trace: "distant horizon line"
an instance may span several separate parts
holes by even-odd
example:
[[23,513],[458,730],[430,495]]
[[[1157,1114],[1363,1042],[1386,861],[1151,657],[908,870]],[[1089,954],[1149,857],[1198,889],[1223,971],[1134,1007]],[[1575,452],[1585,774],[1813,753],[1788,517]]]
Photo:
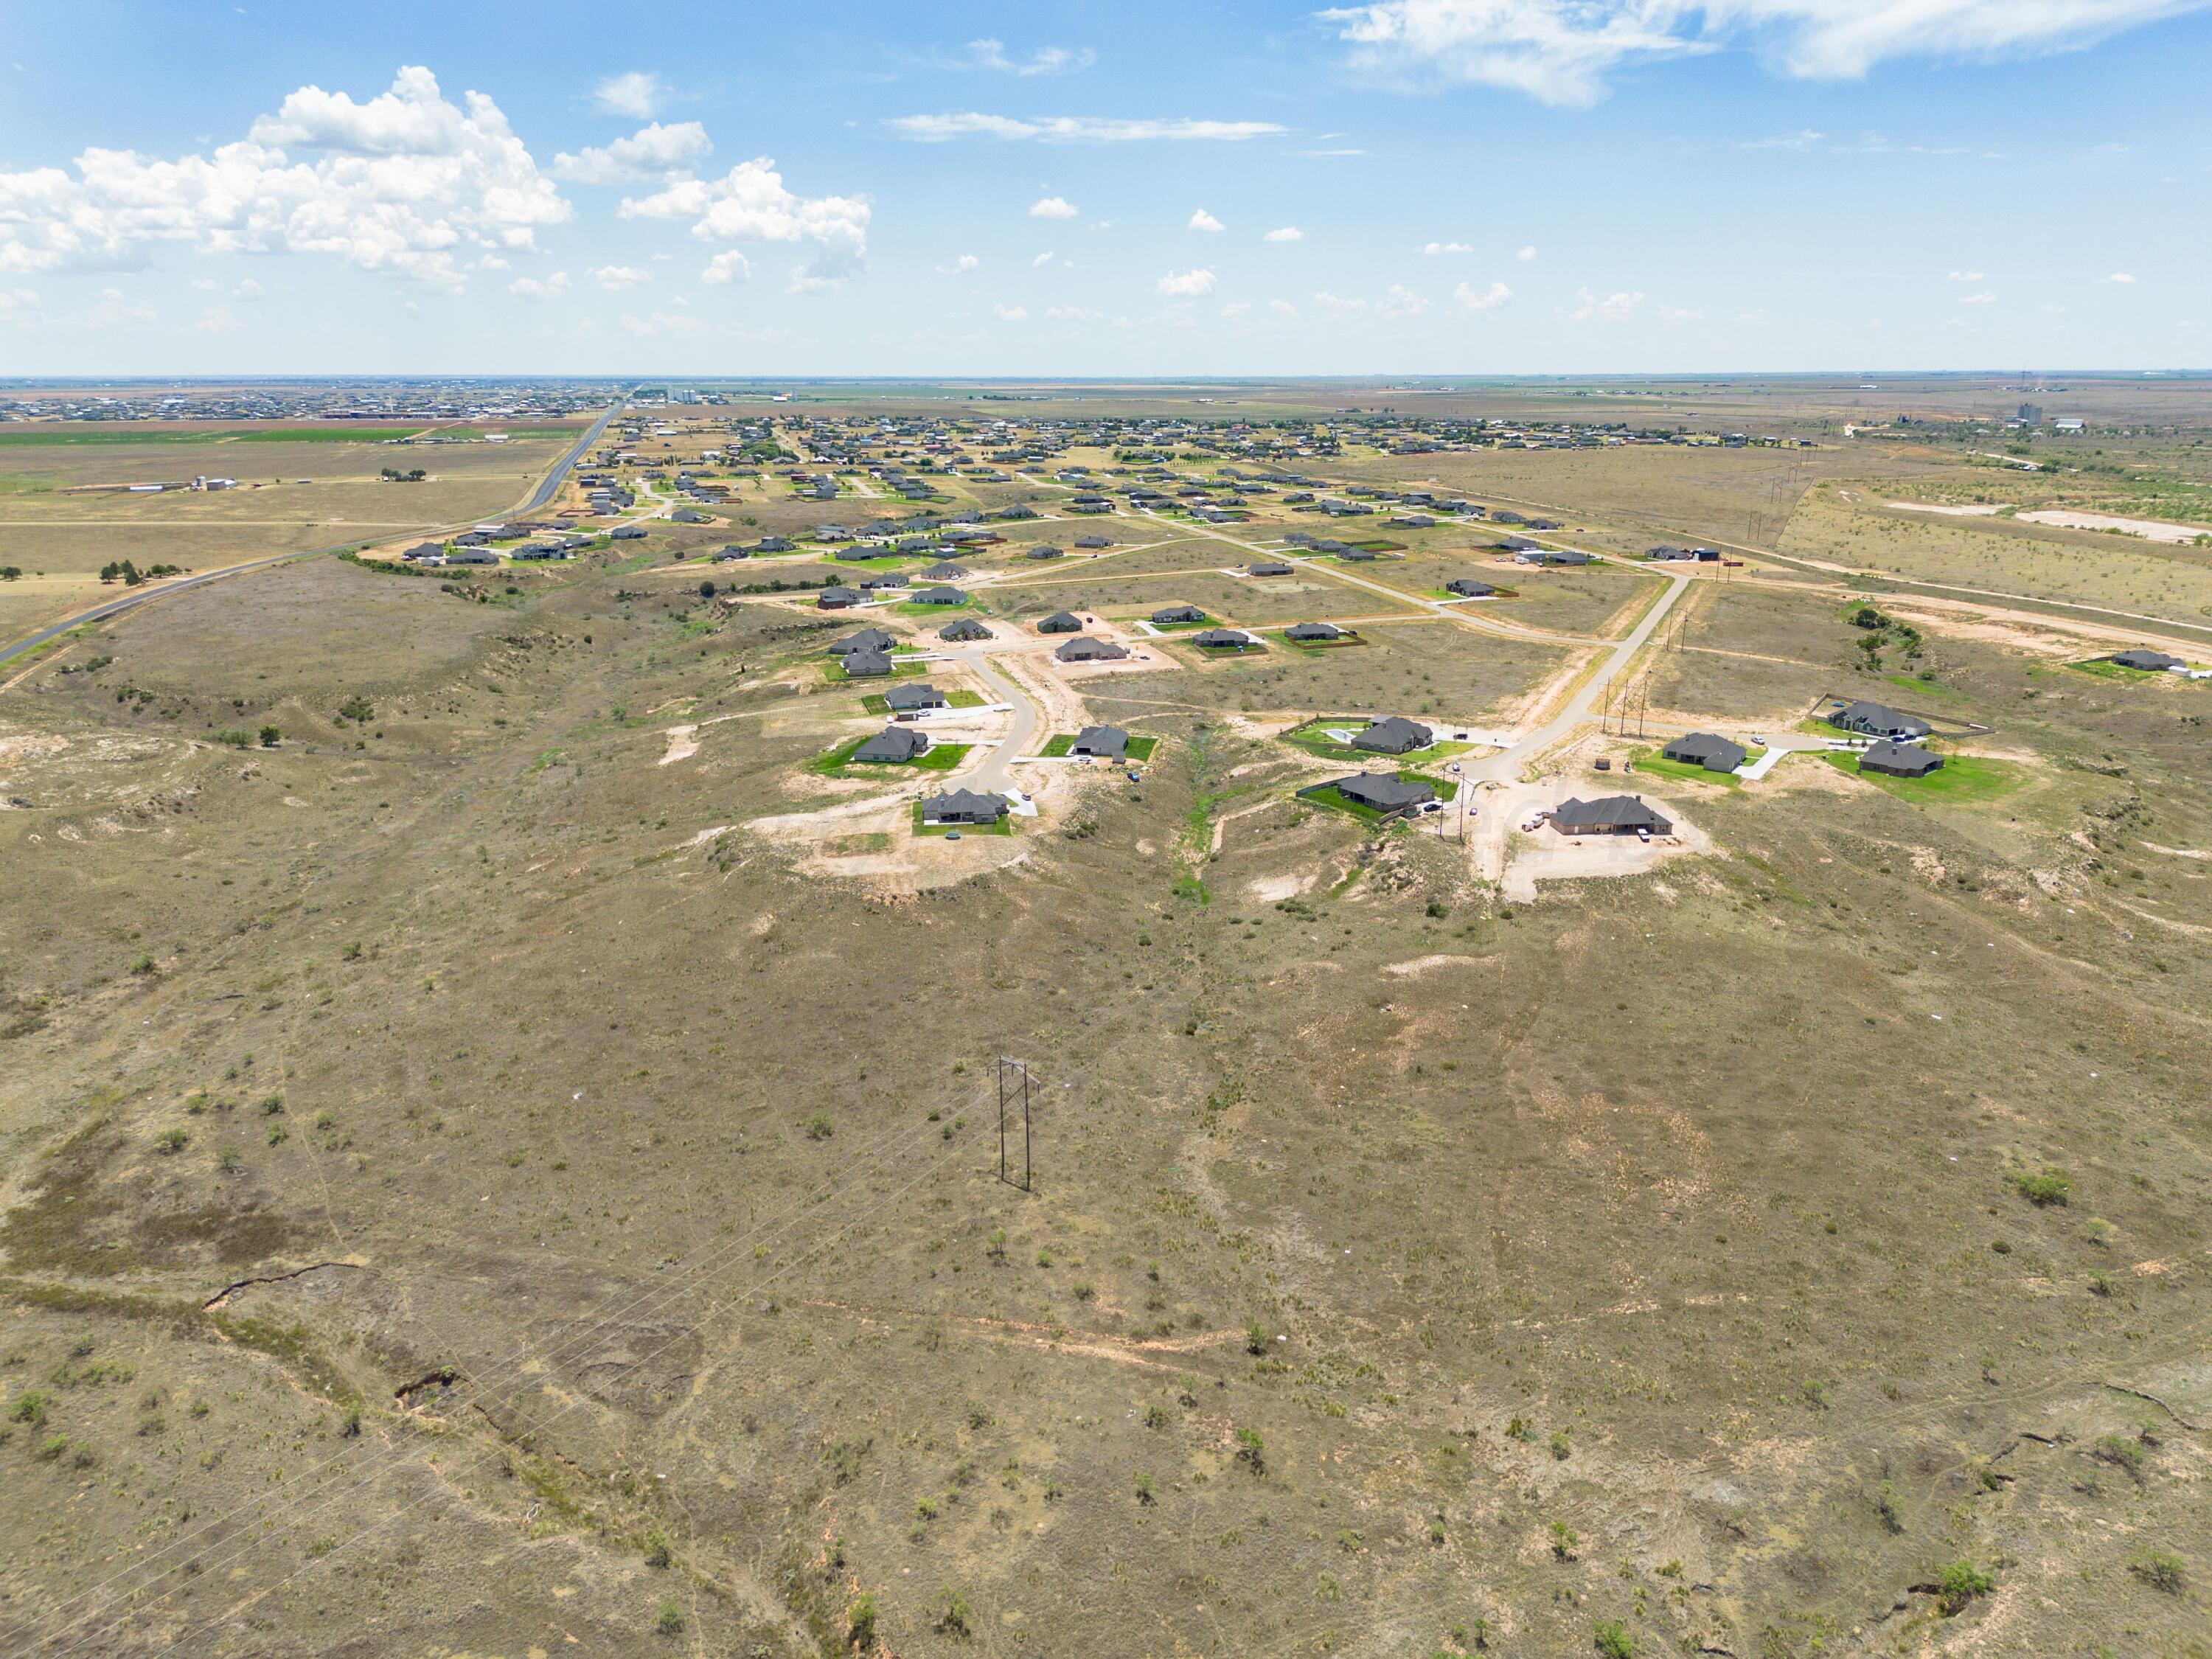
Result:
[[758,374],[544,371],[527,374],[459,371],[145,374],[0,376],[0,391],[50,387],[313,383],[400,384],[439,380],[503,384],[592,383],[668,384],[697,387],[815,386],[1259,386],[1284,385],[1369,386],[1396,381],[1441,383],[1405,386],[1406,390],[1450,389],[1449,384],[1579,384],[1602,380],[1633,384],[1808,379],[1959,380],[1962,379],[2212,380],[2212,368],[1993,368],[1973,369],[1824,368],[1752,370],[1534,372],[1458,374],[1415,371],[1344,374],[1297,374],[1194,376],[842,374]]

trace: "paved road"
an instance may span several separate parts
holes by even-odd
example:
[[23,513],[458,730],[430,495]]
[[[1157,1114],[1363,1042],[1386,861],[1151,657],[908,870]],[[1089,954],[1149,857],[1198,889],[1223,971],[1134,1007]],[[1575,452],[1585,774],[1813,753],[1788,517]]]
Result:
[[1012,775],[1011,763],[1019,756],[1033,753],[1038,723],[1038,710],[1019,684],[988,659],[991,653],[980,648],[956,653],[957,659],[975,668],[985,678],[1000,685],[1012,710],[1009,730],[980,768],[965,781],[965,787],[1007,794],[1020,793]]
[[[62,620],[0,649],[0,665],[33,651],[53,639],[90,622],[101,620],[144,602],[250,572],[303,559],[341,552],[390,538],[382,535],[319,548],[270,556],[130,592]],[[517,509],[524,513],[538,510],[549,501],[568,474],[623,405],[619,402],[601,416]]]
[[1614,645],[1591,678],[1553,718],[1501,753],[1470,765],[1470,776],[1509,782],[1516,777],[1522,763],[1584,722],[1610,684],[1643,647],[1688,586],[1692,578],[1686,574],[1665,572],[1669,586],[1628,635]]

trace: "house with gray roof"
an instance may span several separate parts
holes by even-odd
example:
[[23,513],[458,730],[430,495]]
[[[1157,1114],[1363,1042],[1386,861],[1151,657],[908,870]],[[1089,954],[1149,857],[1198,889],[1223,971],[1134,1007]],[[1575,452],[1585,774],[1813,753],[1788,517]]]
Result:
[[1192,636],[1193,643],[1205,649],[1240,651],[1259,647],[1260,641],[1251,635],[1238,629],[1222,628],[1206,629]]
[[1910,741],[1930,734],[1932,726],[1918,717],[1877,703],[1854,700],[1825,715],[1827,723],[1839,729],[1861,734],[1897,740]]
[[819,590],[816,601],[817,608],[827,610],[852,608],[861,602],[863,595],[854,589],[834,585]]
[[913,760],[927,751],[930,742],[923,733],[910,726],[890,726],[861,744],[850,757],[854,761],[866,763],[902,763]]
[[1152,614],[1151,622],[1157,626],[1204,623],[1208,619],[1206,613],[1198,607],[1187,604],[1163,607]]
[[1249,574],[1255,577],[1273,577],[1287,576],[1294,574],[1294,568],[1289,563],[1279,562],[1261,562],[1250,564],[1248,568]]
[[957,789],[925,799],[921,804],[922,822],[930,824],[994,824],[1006,815],[1011,804],[1003,797],[994,793],[981,793]]
[[2113,653],[2103,659],[2121,666],[2147,672],[2166,672],[2186,667],[2182,659],[2147,648],[2131,648]]
[[949,701],[945,693],[933,684],[924,682],[891,687],[884,695],[887,708],[894,714],[908,713],[949,707]]
[[1734,773],[1747,757],[1747,749],[1723,737],[1709,732],[1694,732],[1674,739],[1661,750],[1663,759],[1699,766],[1709,771],[1724,774]]
[[1364,773],[1334,781],[1331,787],[1345,799],[1391,816],[1406,812],[1437,799],[1435,789],[1427,783],[1405,779],[1389,774]]
[[1285,630],[1285,636],[1292,641],[1302,642],[1322,642],[1334,641],[1346,636],[1347,631],[1330,623],[1316,621],[1297,623]]
[[921,590],[913,595],[913,603],[937,605],[956,605],[966,603],[969,597],[963,591],[955,586],[943,586]]
[[1493,596],[1497,591],[1493,586],[1473,578],[1463,577],[1452,580],[1444,585],[1446,592],[1462,598],[1480,598]]
[[1858,770],[1904,778],[1923,778],[1946,764],[1943,757],[1921,746],[1884,739],[1876,742],[1859,757]]
[[958,642],[988,640],[994,637],[989,629],[978,620],[970,617],[958,619],[939,629],[939,638],[947,641]]
[[1118,727],[1095,725],[1083,727],[1075,737],[1069,751],[1073,755],[1103,757],[1118,763],[1127,758],[1128,734]]
[[893,672],[894,665],[888,654],[879,651],[862,650],[848,653],[842,658],[841,665],[848,678],[866,678],[888,676]]
[[1126,648],[1117,643],[1085,635],[1079,635],[1060,645],[1054,653],[1057,660],[1072,663],[1120,660],[1127,658],[1129,653]]
[[1372,722],[1352,738],[1352,747],[1376,753],[1404,754],[1429,746],[1434,740],[1433,730],[1424,725],[1401,717],[1393,716]]
[[1080,633],[1084,625],[1080,619],[1071,612],[1063,611],[1046,617],[1036,625],[1039,634]]
[[1566,834],[1633,834],[1643,830],[1658,836],[1671,832],[1672,822],[1652,809],[1638,797],[1622,794],[1584,801],[1570,797],[1548,815],[1555,830]]
[[833,654],[842,656],[858,651],[888,652],[896,641],[892,635],[878,628],[866,628],[856,631],[835,642],[830,648]]

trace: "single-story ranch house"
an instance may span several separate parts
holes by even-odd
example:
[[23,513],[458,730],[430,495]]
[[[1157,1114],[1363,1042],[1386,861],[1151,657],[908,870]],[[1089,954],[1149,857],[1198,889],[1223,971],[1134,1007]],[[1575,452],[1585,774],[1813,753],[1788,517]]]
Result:
[[1856,700],[1827,714],[1826,723],[1843,730],[1894,740],[1911,740],[1929,735],[1932,728],[1927,721],[1877,703]]
[[1405,780],[1389,774],[1364,773],[1335,781],[1332,786],[1346,800],[1389,814],[1403,813],[1436,799],[1435,790],[1426,783]]
[[1310,622],[1294,625],[1285,630],[1285,638],[1298,641],[1333,641],[1344,637],[1347,631],[1327,622]]
[[992,639],[994,637],[989,629],[978,620],[972,618],[962,618],[946,625],[939,630],[939,637],[945,641],[957,642]]
[[1403,754],[1427,747],[1435,740],[1431,727],[1402,717],[1393,716],[1372,722],[1352,738],[1352,747],[1377,753]]
[[2125,667],[2150,672],[2166,672],[2186,666],[2182,659],[2166,653],[2145,648],[2132,648],[2112,653],[2104,660]]
[[1125,732],[1111,726],[1091,726],[1083,728],[1076,736],[1068,752],[1074,755],[1103,757],[1119,763],[1127,757],[1128,734]]
[[1193,643],[1201,647],[1211,649],[1240,651],[1257,647],[1259,642],[1254,636],[1240,630],[1231,629],[1208,629],[1193,636]]
[[1748,756],[1745,747],[1717,734],[1695,732],[1671,741],[1662,750],[1663,759],[1701,766],[1706,770],[1723,774],[1735,772]]
[[1156,626],[1203,623],[1207,620],[1206,613],[1194,605],[1186,604],[1164,607],[1153,612],[1150,620]]
[[1070,612],[1063,611],[1045,618],[1036,625],[1039,634],[1080,633],[1083,624],[1080,619]]
[[1924,777],[1944,766],[1943,757],[1924,748],[1884,739],[1871,745],[1860,757],[1858,770],[1906,778]]
[[1548,815],[1554,829],[1566,834],[1632,834],[1643,830],[1659,836],[1671,832],[1672,822],[1632,795],[1615,795],[1585,802],[1571,797]]
[[1493,586],[1472,578],[1458,578],[1445,584],[1445,591],[1459,597],[1477,598],[1493,596],[1497,591]]
[[1079,635],[1059,647],[1055,653],[1056,659],[1064,662],[1107,661],[1126,659],[1129,653],[1126,648],[1116,643],[1085,635]]
[[868,739],[854,752],[853,759],[860,762],[880,763],[902,763],[913,760],[928,749],[928,738],[921,732],[907,726],[891,726]]
[[962,789],[957,789],[925,799],[921,804],[923,823],[932,824],[994,824],[1008,812],[1010,803],[996,793],[980,793]]
[[932,684],[925,682],[892,687],[885,694],[886,707],[894,714],[949,707],[945,693]]
[[893,664],[890,656],[880,650],[861,650],[847,653],[841,658],[841,664],[848,678],[864,678],[889,676],[893,671]]

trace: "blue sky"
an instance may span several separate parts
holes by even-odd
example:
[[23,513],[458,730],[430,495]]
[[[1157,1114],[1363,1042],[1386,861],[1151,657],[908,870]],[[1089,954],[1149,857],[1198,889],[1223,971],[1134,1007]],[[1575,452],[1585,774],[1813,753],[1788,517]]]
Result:
[[640,23],[605,5],[85,5],[14,9],[0,63],[0,374],[570,373],[1106,376],[1742,371],[1817,368],[2203,368],[2212,363],[2212,130],[2202,90],[2212,54],[2212,0],[1383,0],[1330,10],[1286,5],[694,7]]

